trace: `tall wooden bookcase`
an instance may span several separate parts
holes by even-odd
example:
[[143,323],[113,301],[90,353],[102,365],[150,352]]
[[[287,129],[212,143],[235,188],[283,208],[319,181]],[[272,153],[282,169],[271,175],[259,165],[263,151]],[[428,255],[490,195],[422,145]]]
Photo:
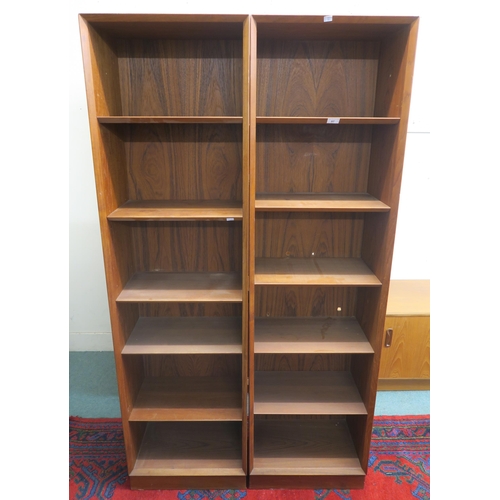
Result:
[[362,488],[367,468],[404,154],[418,18],[400,17],[193,15],[86,15],[79,16],[100,222],[118,383],[131,488]]

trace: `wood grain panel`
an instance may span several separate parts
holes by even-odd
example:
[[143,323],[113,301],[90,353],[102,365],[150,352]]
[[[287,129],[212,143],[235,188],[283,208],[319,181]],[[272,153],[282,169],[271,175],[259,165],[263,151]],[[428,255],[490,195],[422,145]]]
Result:
[[251,79],[252,57],[252,26],[251,17],[247,16],[243,24],[243,116],[242,139],[243,153],[242,157],[243,191],[243,241],[242,288],[244,300],[242,302],[242,381],[242,405],[243,413],[242,418],[243,422],[242,435],[242,463],[243,469],[247,474],[249,469],[248,464],[250,398],[249,397],[249,314],[250,306],[249,302],[250,290],[250,261],[249,257],[250,243],[250,214],[251,210],[250,203],[250,150],[254,132],[250,124],[255,111],[251,107],[251,98],[252,88]]
[[182,355],[175,354],[171,355],[143,355],[144,371],[145,377],[229,377],[235,379],[240,380],[242,362],[241,355],[221,354],[200,354]]
[[370,155],[372,127],[368,126],[296,125],[259,125],[257,129],[256,158],[256,190],[260,193],[326,193],[366,193]]
[[316,16],[310,15],[305,16],[261,15],[252,16],[258,22],[259,38],[297,40],[378,40],[395,33],[415,21],[416,17],[402,16],[332,16],[331,22],[325,22],[324,16],[320,15]]
[[[382,287],[358,288],[357,305],[355,316],[358,320],[374,351],[374,356],[352,356],[351,365],[351,372],[356,383],[361,396],[367,408],[369,414],[368,421],[371,426],[370,418],[372,417],[375,406],[375,402],[373,397],[373,391],[377,391],[377,378],[373,376],[375,368],[379,362],[382,331],[380,330],[379,320],[381,312],[380,303],[382,291]],[[365,442],[366,422],[362,420],[351,420],[347,420],[355,443],[359,447],[358,451],[360,454]]]
[[153,222],[133,223],[129,224],[132,238],[135,257],[135,266],[138,271],[195,272],[241,272],[242,264],[242,228],[241,221],[210,222],[186,222]]
[[134,468],[130,476],[207,476],[244,475],[241,463],[241,423],[234,422],[164,422],[148,424]]
[[129,200],[242,200],[242,147],[241,126],[227,125],[187,125],[132,125],[118,132],[126,142]]
[[242,116],[242,40],[144,40],[127,39],[116,44],[119,61],[122,109],[124,115],[212,115]]
[[366,410],[350,373],[346,371],[312,371],[288,372],[255,371],[255,395],[254,410],[255,414],[299,414],[306,415],[313,414],[333,415],[366,414]]
[[[197,316],[214,317],[224,317],[237,316],[241,317],[242,313],[242,303],[194,302],[165,302],[163,303],[138,303],[139,316],[155,316],[159,317],[163,316],[174,317],[193,317]],[[126,305],[122,304],[122,307]]]
[[393,331],[391,347],[382,346],[378,386],[378,390],[429,390],[430,386],[430,280],[391,280],[384,331],[391,327]]
[[84,68],[88,110],[97,199],[110,318],[111,322],[121,415],[123,416],[123,427],[128,471],[130,472],[137,455],[138,447],[144,431],[144,426],[131,427],[127,420],[133,402],[139,389],[139,382],[142,375],[142,365],[138,359],[132,359],[127,362],[122,359],[120,352],[137,318],[137,311],[133,309],[119,311],[115,300],[133,271],[133,260],[130,242],[130,234],[120,228],[112,228],[105,217],[126,200],[127,183],[122,171],[125,164],[125,149],[122,141],[97,123],[96,115],[104,113],[121,113],[118,83],[118,63],[116,55],[108,44],[81,15],[79,21]]
[[238,378],[226,377],[190,377],[149,377],[144,380],[140,391],[134,403],[134,407],[128,420],[135,421],[241,421],[242,416],[241,403],[241,385]]
[[355,318],[351,317],[300,317],[272,318],[255,318],[255,353],[345,353],[372,354],[373,350],[367,339]]
[[117,298],[117,302],[144,302],[148,301],[165,302],[208,302],[212,301],[219,302],[242,302],[241,275],[234,273],[177,273],[155,272],[136,273],[127,284]]
[[273,284],[278,285],[296,284],[301,285],[327,285],[346,286],[380,286],[381,283],[361,259],[347,258],[317,258],[256,258],[256,264],[255,283],[259,285]]
[[242,123],[242,117],[238,116],[231,117],[229,116],[161,116],[98,116],[97,118],[99,123],[104,124],[190,124],[213,123],[236,124]]
[[121,354],[242,354],[241,317],[184,317],[180,318],[158,317],[140,317],[137,322]]
[[393,329],[392,343],[390,347],[383,347],[380,366],[379,378],[390,379],[430,379],[430,316],[414,317],[405,317],[401,316],[395,317],[388,316],[385,323],[385,329],[389,328]]
[[326,287],[278,286],[258,286],[255,291],[256,316],[265,317],[278,317],[331,316],[351,316],[355,315],[357,289],[352,287]]
[[[361,118],[357,117],[309,117],[311,116],[304,117],[272,116],[258,116],[256,120],[258,124],[308,124],[323,125],[327,124],[332,125],[391,125],[398,124],[400,120],[398,117],[367,117]],[[337,121],[334,122],[328,121],[333,118]]]
[[363,231],[363,215],[350,213],[335,213],[266,212],[256,214],[256,258],[295,258],[300,259],[304,258],[351,257],[359,258]]
[[256,437],[254,467],[251,476],[258,475],[360,475],[364,474],[346,425],[344,421],[306,421],[302,420],[290,421],[257,420],[255,431]]
[[153,200],[145,200],[143,201],[129,201],[114,211],[108,216],[108,220],[119,221],[126,221],[143,220],[147,221],[158,220],[218,220],[237,219],[241,220],[243,216],[243,211],[240,202],[228,200],[187,201]]
[[138,475],[130,476],[130,486],[132,490],[160,490],[164,489],[171,490],[223,490],[227,489],[244,490],[247,486],[247,479],[243,469],[239,475],[196,475],[198,476],[184,475],[173,476],[163,475],[154,476],[148,475]]
[[242,14],[237,15],[189,14],[83,14],[82,17],[91,23],[96,29],[110,37],[123,38],[147,38],[202,39],[241,39],[242,24],[247,16]]
[[[369,330],[365,329],[377,353],[370,364],[353,363],[353,372],[361,391],[365,393],[364,400],[369,413],[365,426],[357,425],[355,441],[363,468],[367,470],[372,426],[379,369],[380,353],[388,294],[396,227],[409,114],[409,109],[418,24],[418,18],[413,20],[406,28],[400,30],[393,36],[387,38],[381,46],[380,55],[380,64],[376,100],[376,113],[386,112],[401,117],[400,125],[393,127],[379,127],[373,132],[368,192],[390,206],[392,210],[386,214],[366,214],[362,257],[382,282],[378,300],[369,307],[372,320]],[[394,56],[402,49],[401,57]]]
[[[80,18],[80,28],[84,60],[84,67],[86,71],[86,82],[89,110],[89,116],[93,121],[97,115],[122,114],[122,109],[120,95],[119,60],[113,46],[95,30],[93,26]],[[95,102],[95,108],[91,110],[90,105],[91,102]],[[91,49],[91,55],[86,53],[87,49]]]
[[363,489],[365,482],[365,474],[361,475],[295,475],[250,475],[248,479],[248,489],[275,489],[279,488],[286,489],[307,489],[311,490],[318,489],[338,489],[342,490]]
[[299,354],[288,354],[283,353],[271,354],[263,354],[259,353],[255,355],[255,370],[260,371],[293,372],[320,371],[324,372],[329,371],[344,371],[349,370],[350,364],[351,356],[347,354],[309,354],[305,353]]
[[373,116],[378,60],[378,42],[355,41],[302,41],[293,39],[284,41],[263,39],[258,46],[257,87],[257,114],[272,116]]
[[390,282],[388,299],[387,304],[387,316],[430,316],[430,280],[391,280]]
[[[398,32],[385,38],[380,45],[380,54],[379,71],[376,90],[375,113],[378,116],[401,116],[402,112],[408,112],[407,106],[401,106],[401,104],[407,97],[403,95],[405,91],[405,80],[409,75],[407,70],[413,71],[414,60],[414,54],[409,54],[408,49],[408,42],[411,26],[406,26]],[[412,60],[407,61],[408,54]]]
[[281,193],[258,193],[256,197],[255,206],[256,210],[261,211],[297,211],[320,212],[330,211],[341,212],[377,212],[391,210],[389,207],[369,194],[363,193],[289,193],[285,194]]

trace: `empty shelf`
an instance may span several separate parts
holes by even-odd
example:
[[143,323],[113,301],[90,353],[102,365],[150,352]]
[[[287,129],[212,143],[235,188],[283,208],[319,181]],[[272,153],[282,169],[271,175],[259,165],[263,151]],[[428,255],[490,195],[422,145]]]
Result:
[[254,414],[311,415],[362,415],[367,413],[351,374],[343,371],[282,371],[278,372],[264,371],[256,371],[255,376]]
[[162,423],[148,423],[131,476],[245,476],[242,465],[241,423],[225,422],[164,422]]
[[391,125],[400,123],[400,117],[302,117],[280,116],[257,116],[256,119],[257,124],[313,124],[324,125],[328,124],[335,125]]
[[257,258],[255,269],[255,285],[289,285],[293,284],[302,285],[329,285],[368,286],[381,286],[380,282],[370,269],[361,259],[351,258]]
[[250,475],[364,475],[346,423],[342,420],[312,421],[269,420],[255,420],[255,450],[254,467]]
[[390,207],[374,197],[366,193],[347,193],[345,194],[337,193],[259,193],[256,195],[255,208],[258,211],[325,211],[348,212],[382,212],[390,210]]
[[369,354],[374,352],[370,344],[356,319],[352,317],[279,317],[274,318],[255,318],[255,329],[254,350],[255,354],[264,353],[336,353]]
[[134,274],[117,298],[117,302],[242,302],[241,274],[237,273],[181,273],[159,272],[143,272]]
[[180,421],[195,420],[242,421],[242,413],[241,381],[234,377],[148,377],[144,380],[129,417],[129,421]]
[[242,203],[237,201],[211,200],[202,201],[186,200],[179,201],[157,200],[146,200],[142,201],[129,201],[115,210],[108,216],[108,220],[116,221],[157,220],[213,220],[242,219]]
[[242,354],[242,317],[140,317],[123,349],[121,354]]

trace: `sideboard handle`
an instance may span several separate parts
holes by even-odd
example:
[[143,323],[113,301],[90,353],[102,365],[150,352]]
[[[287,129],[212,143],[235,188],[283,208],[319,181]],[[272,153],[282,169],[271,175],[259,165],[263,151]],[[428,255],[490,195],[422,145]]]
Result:
[[387,347],[387,348],[391,346],[393,334],[393,330],[394,329],[390,328],[386,330],[385,343],[385,347]]

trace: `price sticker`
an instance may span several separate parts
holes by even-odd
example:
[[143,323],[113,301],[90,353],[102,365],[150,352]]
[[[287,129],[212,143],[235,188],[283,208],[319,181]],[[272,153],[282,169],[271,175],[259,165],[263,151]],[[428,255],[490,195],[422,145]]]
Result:
[[327,124],[339,124],[340,120],[340,118],[327,118]]
[[332,16],[330,15],[328,16],[324,16],[324,22],[332,22]]

